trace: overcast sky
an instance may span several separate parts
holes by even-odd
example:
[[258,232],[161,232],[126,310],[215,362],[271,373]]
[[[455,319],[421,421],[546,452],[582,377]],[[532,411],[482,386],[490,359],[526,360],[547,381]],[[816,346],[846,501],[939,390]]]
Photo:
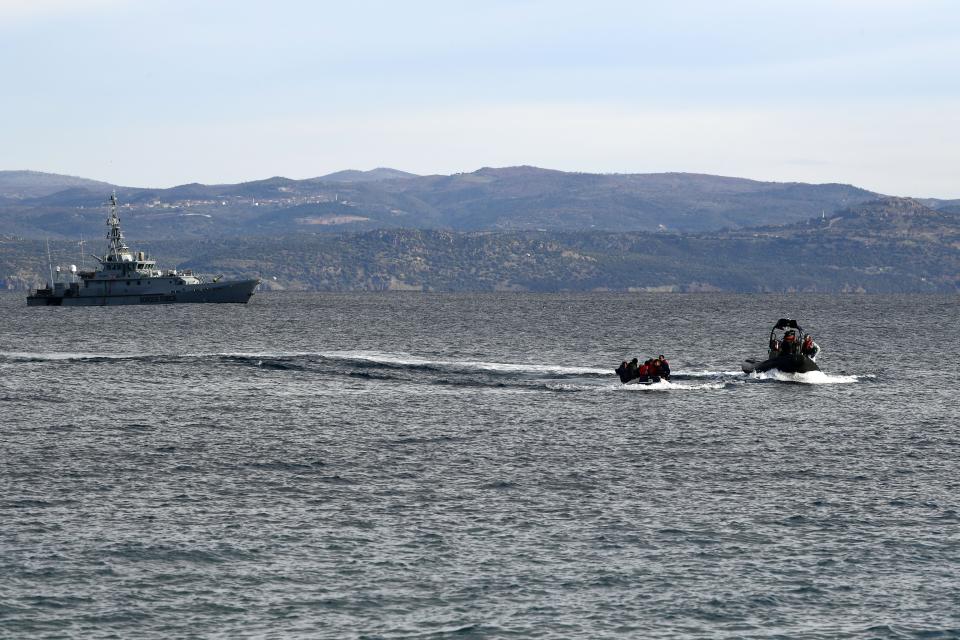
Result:
[[960,2],[915,0],[699,1],[364,1],[0,0],[0,169],[29,169],[83,176],[131,186],[168,186],[188,182],[234,182],[278,175],[303,179],[342,169],[388,166],[418,173],[446,173],[521,164],[588,172],[698,172],[768,180],[851,183],[888,194],[960,198]]

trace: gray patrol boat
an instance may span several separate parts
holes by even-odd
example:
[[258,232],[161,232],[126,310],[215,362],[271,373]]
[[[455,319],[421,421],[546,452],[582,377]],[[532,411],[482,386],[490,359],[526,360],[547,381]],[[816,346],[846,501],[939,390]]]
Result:
[[63,274],[57,266],[57,277],[52,283],[31,293],[27,298],[28,306],[93,306],[139,304],[193,303],[247,303],[260,283],[259,279],[223,282],[219,276],[208,280],[187,270],[162,270],[141,251],[134,253],[125,243],[117,213],[118,202],[114,193],[110,199],[110,215],[107,221],[109,228],[107,253],[102,257],[94,255],[100,267],[93,271],[77,270],[75,266],[70,266],[70,275]]

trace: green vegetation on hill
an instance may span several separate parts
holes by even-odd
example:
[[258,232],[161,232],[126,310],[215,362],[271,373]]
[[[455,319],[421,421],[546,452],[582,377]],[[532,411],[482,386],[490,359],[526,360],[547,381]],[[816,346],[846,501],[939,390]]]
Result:
[[[913,200],[885,199],[799,224],[724,232],[689,234],[634,232],[458,232],[408,229],[339,234],[314,234],[152,242],[148,248],[163,266],[236,276],[262,275],[268,288],[335,291],[401,289],[444,291],[478,291],[501,290],[543,291],[638,290],[687,291],[951,292],[960,289],[960,214],[932,210]],[[46,272],[45,250],[42,241],[0,239],[0,286],[22,289],[44,280]],[[76,263],[76,242],[52,243],[60,264]]]

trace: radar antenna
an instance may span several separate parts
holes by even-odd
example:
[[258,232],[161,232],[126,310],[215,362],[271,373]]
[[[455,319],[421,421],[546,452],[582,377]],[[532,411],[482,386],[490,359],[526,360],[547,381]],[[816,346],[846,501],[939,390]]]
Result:
[[120,228],[120,221],[117,215],[117,210],[118,202],[115,192],[110,196],[109,202],[110,206],[110,216],[107,223],[110,228],[107,235],[107,238],[109,242],[107,255],[105,257],[105,261],[110,262],[120,262],[125,260],[130,260],[130,249],[125,243],[123,234]]

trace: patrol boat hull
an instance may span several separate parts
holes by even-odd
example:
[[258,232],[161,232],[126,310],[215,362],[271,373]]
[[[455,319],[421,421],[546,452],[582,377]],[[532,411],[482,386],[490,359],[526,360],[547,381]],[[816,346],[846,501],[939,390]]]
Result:
[[56,287],[52,289],[40,289],[27,297],[27,306],[98,306],[150,304],[199,303],[247,303],[260,283],[259,279],[242,281],[207,283],[192,285],[184,285],[159,292],[131,291],[120,283],[113,287],[104,285],[101,291],[85,289],[78,287]]

